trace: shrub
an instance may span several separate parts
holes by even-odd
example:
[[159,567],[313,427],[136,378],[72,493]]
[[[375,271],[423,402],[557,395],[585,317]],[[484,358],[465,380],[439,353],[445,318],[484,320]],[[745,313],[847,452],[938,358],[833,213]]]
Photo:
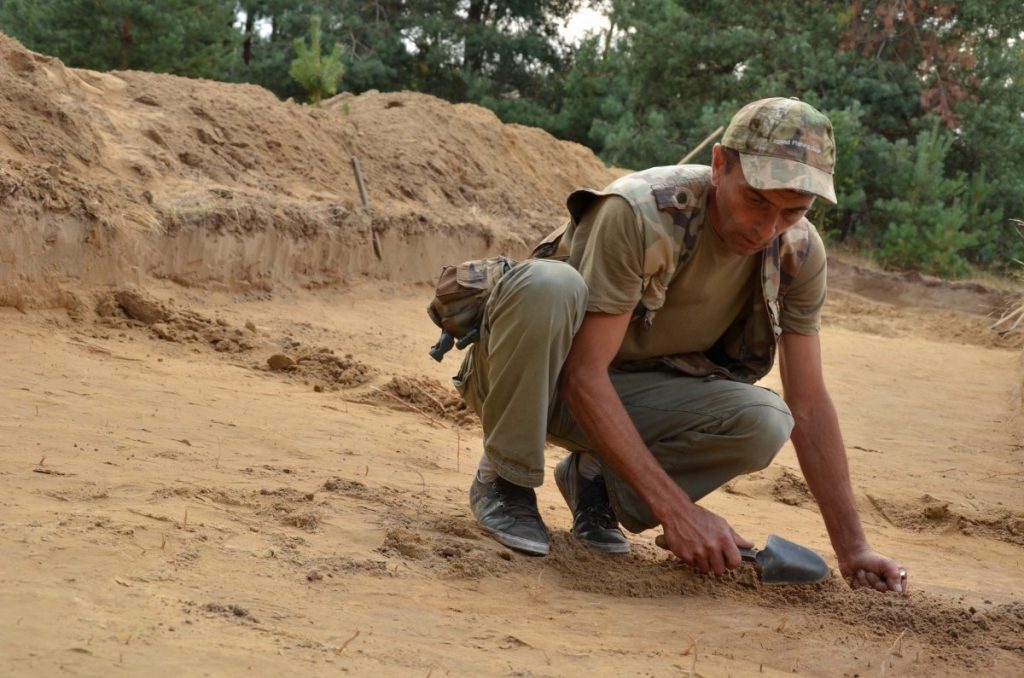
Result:
[[965,228],[975,215],[967,192],[969,185],[962,172],[951,178],[944,176],[944,161],[952,143],[951,134],[939,128],[937,119],[932,128],[919,133],[913,146],[902,140],[892,145],[890,172],[888,176],[891,197],[874,201],[872,218],[886,225],[880,239],[879,259],[888,266],[918,270],[935,275],[954,277],[969,273],[970,268],[962,253],[977,244],[980,234],[972,229],[969,233]]
[[305,89],[311,103],[318,104],[325,95],[334,95],[345,70],[342,60],[342,46],[337,42],[329,56],[321,55],[321,22],[319,17],[314,16],[311,21],[310,36],[311,46],[307,47],[305,38],[297,38],[294,42],[297,57],[292,62],[288,74]]

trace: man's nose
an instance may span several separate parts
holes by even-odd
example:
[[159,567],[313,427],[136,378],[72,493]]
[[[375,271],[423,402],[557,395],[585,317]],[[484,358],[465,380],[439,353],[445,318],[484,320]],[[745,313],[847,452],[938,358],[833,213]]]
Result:
[[758,234],[762,240],[770,239],[776,233],[782,214],[778,211],[771,211],[760,223],[758,229]]

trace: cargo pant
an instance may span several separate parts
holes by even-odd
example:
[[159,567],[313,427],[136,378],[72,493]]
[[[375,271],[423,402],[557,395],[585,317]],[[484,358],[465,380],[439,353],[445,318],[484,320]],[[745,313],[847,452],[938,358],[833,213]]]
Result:
[[[529,260],[506,273],[488,300],[479,342],[472,346],[454,381],[466,402],[482,419],[485,451],[499,476],[520,486],[539,487],[544,479],[544,454],[546,441],[574,452],[593,452],[593,448],[568,407],[558,396],[558,376],[587,309],[587,285],[569,264],[548,260]],[[794,420],[781,396],[768,389],[723,379],[708,380],[686,376],[672,371],[625,371],[612,368],[609,373],[613,386],[646,445],[670,477],[696,502],[735,476],[767,467],[791,433]],[[624,528],[637,533],[660,523],[634,489],[604,465],[603,472],[615,512]]]

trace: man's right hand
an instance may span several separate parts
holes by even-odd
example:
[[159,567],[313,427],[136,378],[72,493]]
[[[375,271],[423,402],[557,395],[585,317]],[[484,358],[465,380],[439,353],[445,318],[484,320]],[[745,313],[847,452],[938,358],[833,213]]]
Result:
[[695,504],[690,504],[678,519],[663,521],[664,533],[663,537],[664,545],[676,556],[702,573],[720,575],[740,565],[741,559],[739,548],[751,548],[755,544],[736,533],[726,520],[714,513]]
[[588,311],[574,340],[560,377],[560,395],[603,460],[641,496],[664,527],[667,547],[679,558],[702,572],[720,575],[741,563],[738,547],[753,547],[752,543],[735,533],[723,518],[692,503],[685,493],[655,460],[633,424],[611,382],[608,369],[621,344],[632,315],[629,311],[615,315]]

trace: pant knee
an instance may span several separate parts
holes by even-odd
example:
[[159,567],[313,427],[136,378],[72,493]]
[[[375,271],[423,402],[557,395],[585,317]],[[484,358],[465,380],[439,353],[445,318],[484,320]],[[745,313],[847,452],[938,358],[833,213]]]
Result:
[[768,466],[788,439],[794,426],[794,419],[788,407],[781,397],[770,391],[764,390],[765,395],[759,397],[752,403],[737,414],[736,423],[737,432],[744,440],[743,450],[749,466],[750,471],[760,470]]
[[574,326],[578,327],[586,310],[588,291],[585,281],[574,268],[563,262],[551,260],[531,260],[521,264],[507,274],[500,282],[491,299],[488,310],[491,317],[500,312],[498,308],[529,310],[535,319],[540,317],[546,312],[555,316],[571,318]]
[[548,303],[561,302],[574,306],[585,306],[587,298],[587,286],[580,274],[571,266],[563,262],[551,260],[532,260],[521,264],[523,276],[527,282],[518,293],[534,300]]

